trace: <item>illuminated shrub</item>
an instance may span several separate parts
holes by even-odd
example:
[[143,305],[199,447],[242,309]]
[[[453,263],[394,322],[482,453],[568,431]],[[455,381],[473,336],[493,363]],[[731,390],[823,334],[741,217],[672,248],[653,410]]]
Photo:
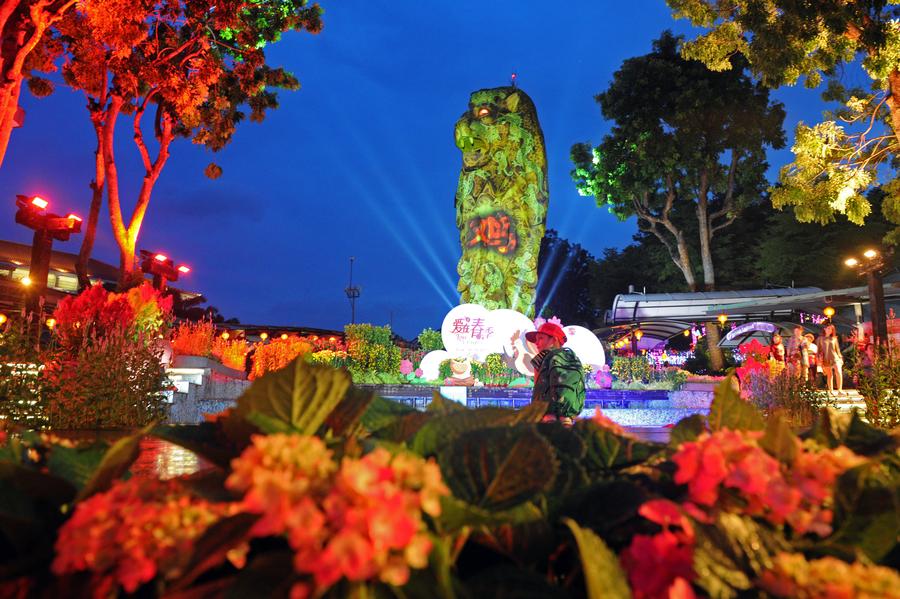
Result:
[[215,338],[215,328],[212,322],[207,320],[196,322],[182,322],[177,327],[171,341],[173,351],[175,355],[182,355],[208,357],[212,354],[213,342]]
[[244,371],[245,367],[246,356],[250,350],[249,344],[243,339],[226,339],[220,336],[213,339],[211,354],[224,365],[235,370]]
[[418,341],[422,352],[426,353],[432,351],[445,349],[444,348],[441,332],[430,328],[425,328],[418,336]]
[[289,337],[285,339],[276,339],[264,344],[256,344],[253,356],[253,366],[249,378],[256,379],[268,372],[279,370],[287,365],[296,357],[310,353],[313,349],[312,345],[305,340],[298,337]]
[[368,324],[359,324],[357,325],[346,325],[345,331],[347,351],[351,358],[353,367],[361,371],[389,373],[398,373],[401,359],[401,350],[393,344],[391,329],[386,326],[379,327]]

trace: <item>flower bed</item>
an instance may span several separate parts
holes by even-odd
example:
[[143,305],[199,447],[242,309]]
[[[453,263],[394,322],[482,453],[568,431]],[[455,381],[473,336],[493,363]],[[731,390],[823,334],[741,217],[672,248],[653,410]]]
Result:
[[[19,596],[109,596],[121,591],[146,596],[212,596],[237,595],[311,597],[482,597],[527,595],[531,597],[727,597],[767,595],[778,597],[896,597],[900,486],[897,439],[851,416],[840,422],[826,411],[802,438],[777,416],[765,418],[726,383],[718,391],[707,418],[694,415],[673,427],[668,445],[633,440],[601,414],[570,427],[541,422],[543,407],[467,409],[436,397],[423,413],[354,388],[347,372],[297,361],[255,383],[232,410],[199,427],[156,427],[123,439],[104,451],[99,445],[80,447],[30,433],[0,436],[0,480],[5,487],[3,516],[16,521],[16,529],[0,528],[1,588]],[[136,478],[119,481],[134,459],[141,435],[150,433],[195,451],[216,469],[165,482]]]

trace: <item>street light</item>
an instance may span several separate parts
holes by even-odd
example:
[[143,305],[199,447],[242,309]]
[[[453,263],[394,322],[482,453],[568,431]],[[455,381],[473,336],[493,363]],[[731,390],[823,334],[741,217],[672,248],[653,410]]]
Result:
[[28,277],[21,282],[29,289],[26,293],[26,311],[35,313],[40,307],[46,290],[52,251],[53,240],[67,241],[71,234],[80,232],[82,219],[76,215],[71,213],[64,217],[59,215],[47,212],[48,201],[38,196],[16,195],[16,204],[18,208],[15,217],[15,221],[33,230],[32,254]]
[[887,343],[887,329],[882,276],[882,272],[887,263],[887,259],[891,256],[892,250],[883,253],[871,248],[863,251],[864,260],[859,260],[854,257],[848,257],[844,262],[848,267],[855,268],[858,274],[867,276],[872,325],[873,339],[876,346],[881,346]]
[[144,273],[153,275],[153,284],[156,289],[161,292],[165,291],[167,282],[173,282],[178,280],[180,274],[187,274],[192,270],[185,265],[180,265],[176,267],[173,260],[164,254],[160,253],[154,253],[147,250],[140,250],[141,260],[141,269]]

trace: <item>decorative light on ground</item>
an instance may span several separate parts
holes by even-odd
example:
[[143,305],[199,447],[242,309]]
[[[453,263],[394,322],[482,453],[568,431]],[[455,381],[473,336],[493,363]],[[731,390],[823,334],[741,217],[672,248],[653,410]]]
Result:
[[639,329],[634,331],[634,337],[639,341],[643,336],[643,332]]
[[717,317],[717,319],[720,324],[720,325],[724,325],[728,319],[727,315],[723,313]]
[[225,340],[227,340],[230,338],[230,334],[226,331],[222,333],[221,338]]
[[835,309],[831,306],[826,306],[823,311],[824,315],[830,319],[835,313]]
[[854,267],[858,265],[860,261],[852,257],[845,260],[845,265],[849,267]]
[[262,332],[260,335],[260,339],[263,341],[267,340],[268,339],[268,335],[266,332]]
[[56,325],[57,323],[56,319],[55,319],[51,317],[46,320],[45,323],[47,327],[48,328],[52,330]]
[[288,339],[288,335],[285,333],[284,332],[281,336],[282,341],[283,340],[287,340]]
[[871,249],[867,249],[863,254],[864,257],[870,260],[874,258],[878,255],[878,251]]

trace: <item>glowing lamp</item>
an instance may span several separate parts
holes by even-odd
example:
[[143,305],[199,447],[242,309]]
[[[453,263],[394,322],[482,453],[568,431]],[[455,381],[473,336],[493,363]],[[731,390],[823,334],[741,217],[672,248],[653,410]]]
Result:
[[0,326],[1,326],[6,323],[8,319],[6,315],[1,313],[0,314]]
[[832,306],[828,306],[824,308],[823,312],[826,317],[830,318],[835,314],[835,310]]
[[155,260],[159,262],[165,262],[169,259],[166,255],[162,254],[156,254],[154,257]]
[[336,341],[336,339],[333,335],[332,337],[329,337],[329,341],[332,342]]
[[230,334],[226,331],[227,332],[223,332],[221,336],[222,339],[226,340],[230,338]]
[[845,260],[845,265],[849,267],[853,267],[858,266],[859,262],[856,258],[852,258],[852,257]]
[[186,274],[190,272],[191,271],[190,267],[189,267],[185,265],[180,265],[177,269],[180,273]]
[[316,341],[318,340],[318,336],[314,335],[311,338],[311,340]]
[[691,330],[689,329],[687,329],[683,331],[683,335],[688,338],[691,334]]
[[872,249],[868,249],[862,254],[868,259],[872,259],[878,256],[878,252],[877,251]]
[[284,332],[281,336],[282,341],[283,340],[287,340],[288,339],[288,335],[285,333]]
[[726,314],[722,313],[717,318],[718,322],[723,326],[726,322],[728,318]]
[[45,322],[46,326],[50,329],[53,329],[56,325],[57,323],[56,319],[52,318],[48,318]]
[[32,282],[29,276],[24,276],[21,280],[22,285],[27,286],[25,287],[30,286]]
[[643,332],[639,329],[634,331],[634,335],[635,339],[639,341],[643,336]]
[[491,111],[487,108],[482,108],[478,109],[477,113],[479,117],[483,116],[487,116],[490,112]]
[[32,197],[31,204],[41,210],[47,209],[48,202],[39,196]]
[[78,216],[74,214],[71,213],[66,216],[67,220],[78,222],[82,222],[82,219]]
[[268,335],[266,332],[262,332],[260,335],[260,339],[263,341],[267,340],[268,339]]

